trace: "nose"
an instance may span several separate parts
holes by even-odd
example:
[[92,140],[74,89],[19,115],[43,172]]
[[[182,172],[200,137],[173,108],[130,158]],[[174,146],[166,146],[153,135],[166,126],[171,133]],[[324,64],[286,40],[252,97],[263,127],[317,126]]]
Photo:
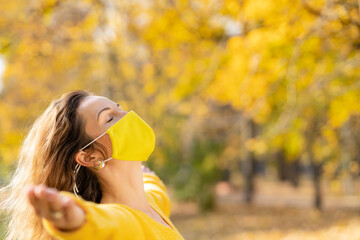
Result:
[[128,112],[126,111],[119,111],[120,119],[124,117]]

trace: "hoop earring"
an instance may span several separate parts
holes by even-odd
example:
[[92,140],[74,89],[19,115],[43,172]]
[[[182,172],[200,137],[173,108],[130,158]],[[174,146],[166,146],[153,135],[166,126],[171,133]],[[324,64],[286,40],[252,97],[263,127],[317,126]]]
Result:
[[[76,197],[80,198],[78,194],[79,192],[76,182],[76,178],[79,171],[81,167],[81,165],[80,164],[76,164],[74,172],[74,179],[73,191],[76,196]],[[94,164],[94,169],[99,170],[105,167],[105,163],[113,158],[111,157],[105,160],[100,160],[102,159],[97,160]]]
[[75,167],[74,174],[74,180],[73,191],[76,197],[80,198],[78,195],[79,191],[76,183],[76,177],[80,169],[81,165],[79,164],[78,163]]

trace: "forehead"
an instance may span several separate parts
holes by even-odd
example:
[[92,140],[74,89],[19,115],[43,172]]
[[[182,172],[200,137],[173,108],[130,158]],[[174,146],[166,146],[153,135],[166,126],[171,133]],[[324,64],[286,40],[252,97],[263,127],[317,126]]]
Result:
[[103,108],[113,103],[112,101],[105,97],[99,96],[86,96],[80,104],[78,109],[78,113],[85,119],[89,119],[89,117],[94,116]]
[[105,106],[112,103],[112,101],[105,97],[99,96],[88,96],[83,99],[79,106],[79,110],[83,110],[84,109],[88,110],[93,109],[97,109]]

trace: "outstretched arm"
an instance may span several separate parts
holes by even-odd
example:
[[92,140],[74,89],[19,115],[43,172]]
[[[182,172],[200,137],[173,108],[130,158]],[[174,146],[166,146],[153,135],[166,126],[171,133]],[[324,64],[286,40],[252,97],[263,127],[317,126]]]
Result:
[[98,204],[78,198],[74,194],[67,192],[59,192],[55,189],[51,189],[41,184],[41,186],[30,187],[28,191],[28,197],[37,214],[42,218],[42,222],[47,232],[48,232],[57,239],[64,240],[76,240],[80,239],[95,240],[116,239],[120,238],[126,240],[134,239],[135,236],[140,236],[144,234],[136,219],[131,212],[124,210],[120,210],[120,207],[110,204]]

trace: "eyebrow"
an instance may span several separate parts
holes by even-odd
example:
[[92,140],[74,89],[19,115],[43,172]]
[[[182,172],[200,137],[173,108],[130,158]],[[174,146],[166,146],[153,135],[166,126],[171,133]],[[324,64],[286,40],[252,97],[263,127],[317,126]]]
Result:
[[97,122],[98,120],[100,115],[103,111],[110,110],[110,109],[111,108],[107,107],[105,108],[104,108],[98,112],[97,117]]

